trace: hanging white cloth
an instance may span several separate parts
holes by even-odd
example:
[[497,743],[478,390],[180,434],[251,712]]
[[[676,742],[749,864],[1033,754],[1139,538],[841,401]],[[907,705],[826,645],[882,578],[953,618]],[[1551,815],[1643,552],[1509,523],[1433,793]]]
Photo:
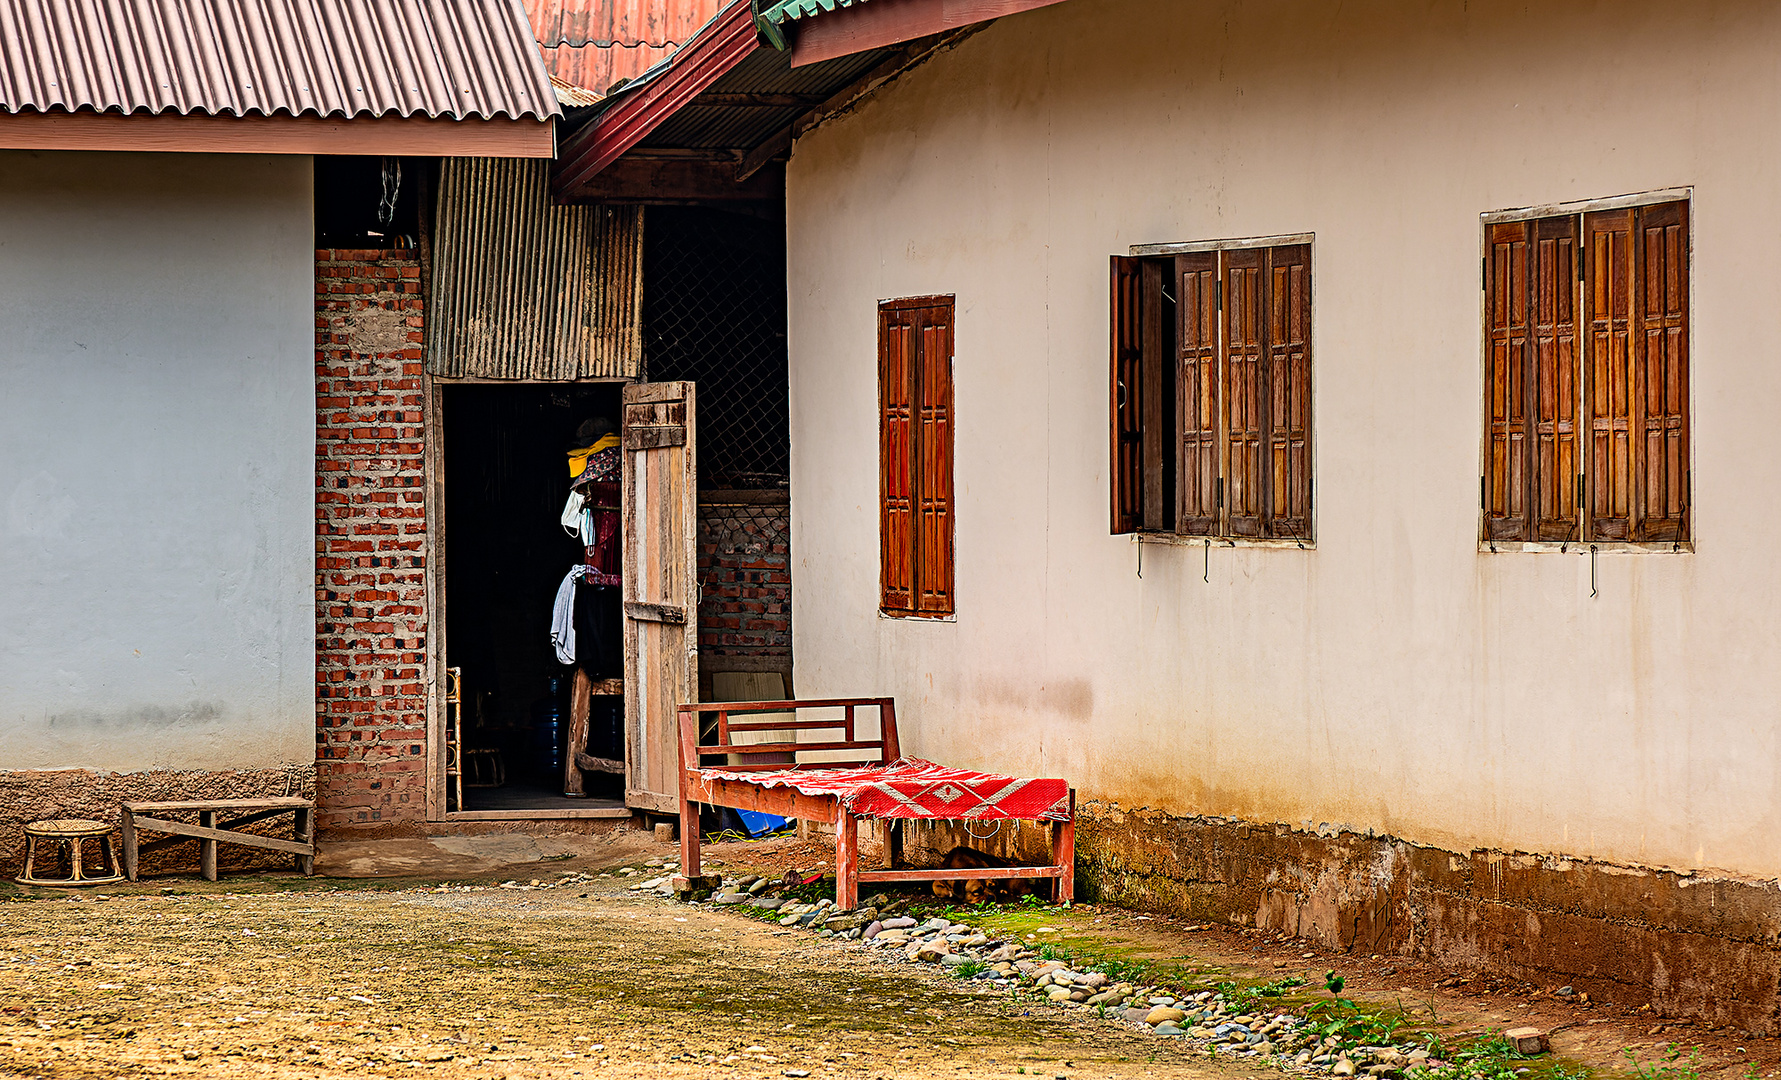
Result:
[[585,499],[582,493],[577,490],[572,490],[569,495],[567,501],[560,517],[560,522],[566,532],[573,536],[581,533],[582,529],[583,508]]
[[576,658],[576,635],[574,627],[574,608],[575,590],[577,582],[588,574],[591,568],[584,564],[576,564],[567,574],[560,585],[554,602],[550,638],[558,659],[562,664],[573,664]]

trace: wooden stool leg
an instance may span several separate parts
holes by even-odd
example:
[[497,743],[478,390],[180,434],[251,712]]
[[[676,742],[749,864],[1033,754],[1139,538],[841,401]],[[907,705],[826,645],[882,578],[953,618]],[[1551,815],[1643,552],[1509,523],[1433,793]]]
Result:
[[314,872],[314,810],[309,808],[301,808],[295,811],[295,840],[310,845],[310,853],[296,857],[297,869],[306,876],[312,876]]
[[137,880],[138,856],[138,844],[133,815],[129,810],[121,811],[120,828],[123,862],[123,871],[128,880],[133,882]]
[[897,869],[903,862],[904,823],[902,819],[888,819],[884,822],[885,828],[885,851],[887,862],[887,869]]
[[[217,861],[218,841],[212,838],[200,838],[201,870],[205,879],[214,882],[218,880]],[[205,828],[216,828],[216,810],[199,811],[199,825]]]
[[82,860],[83,837],[70,837],[67,842],[69,846],[71,871],[70,880],[77,882],[84,879]]
[[112,845],[110,834],[108,833],[99,838],[102,853],[104,857],[105,867],[105,876],[112,877],[119,877],[119,865],[117,855]]
[[36,844],[37,838],[28,834],[26,840],[27,844],[23,868],[20,878],[26,881],[34,880],[34,860],[36,852]]
[[859,870],[858,831],[858,819],[844,808],[838,810],[836,829],[837,872],[836,877],[836,907],[844,911],[850,911],[858,907],[858,874]]
[[690,880],[701,876],[700,823],[699,804],[683,798],[680,807],[680,826],[681,876]]

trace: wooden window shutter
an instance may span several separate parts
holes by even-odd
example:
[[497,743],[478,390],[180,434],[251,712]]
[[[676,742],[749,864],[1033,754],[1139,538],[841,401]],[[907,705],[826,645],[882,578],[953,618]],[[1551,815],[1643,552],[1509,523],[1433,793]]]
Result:
[[953,613],[954,567],[953,487],[953,305],[950,299],[921,310],[920,337],[920,364],[918,372],[919,434],[917,445],[918,547],[915,561],[916,611],[925,614],[949,614]]
[[1145,320],[1142,258],[1113,256],[1111,260],[1111,369],[1110,532],[1117,535],[1138,531],[1144,524],[1143,413],[1143,345]]
[[1630,540],[1634,534],[1634,456],[1636,448],[1633,415],[1636,403],[1633,320],[1634,264],[1632,249],[1634,211],[1629,209],[1584,214],[1586,338],[1584,372],[1584,418],[1587,443],[1587,539]]
[[1685,201],[1641,207],[1636,214],[1635,262],[1637,278],[1634,311],[1636,323],[1633,408],[1636,539],[1643,541],[1680,541],[1688,538],[1689,482],[1688,372],[1689,230]]
[[1309,245],[1291,245],[1268,249],[1263,301],[1268,315],[1264,329],[1266,358],[1261,374],[1265,390],[1263,414],[1265,536],[1304,540],[1310,538],[1311,364],[1311,255]]
[[1533,537],[1541,541],[1580,540],[1579,475],[1583,466],[1578,452],[1577,319],[1577,216],[1567,215],[1532,222],[1530,329],[1532,363],[1531,450]]
[[1175,261],[1178,363],[1177,378],[1177,426],[1180,442],[1176,490],[1177,533],[1210,537],[1219,530],[1218,484],[1220,475],[1218,426],[1220,369],[1217,254],[1210,251],[1178,256]]
[[1265,251],[1258,249],[1227,251],[1223,258],[1223,319],[1225,346],[1222,407],[1225,437],[1225,525],[1229,536],[1262,537],[1265,502],[1264,437],[1265,410],[1264,357],[1266,350],[1266,326],[1263,290],[1265,275]]
[[917,320],[913,311],[885,306],[879,312],[880,458],[881,468],[881,607],[887,612],[910,612],[914,611],[915,555],[914,521],[916,449],[913,412],[918,356]]
[[1488,434],[1484,481],[1484,536],[1491,540],[1525,540],[1530,538],[1529,492],[1531,477],[1528,448],[1529,346],[1529,242],[1531,222],[1489,224],[1486,233],[1485,301],[1486,317],[1486,419]]

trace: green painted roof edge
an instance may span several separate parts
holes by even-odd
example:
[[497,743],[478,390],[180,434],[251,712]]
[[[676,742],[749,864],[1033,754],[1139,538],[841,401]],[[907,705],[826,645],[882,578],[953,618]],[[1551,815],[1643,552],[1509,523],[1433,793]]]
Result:
[[761,21],[772,25],[833,11],[838,7],[849,7],[867,0],[776,0],[770,4],[763,3],[759,17]]

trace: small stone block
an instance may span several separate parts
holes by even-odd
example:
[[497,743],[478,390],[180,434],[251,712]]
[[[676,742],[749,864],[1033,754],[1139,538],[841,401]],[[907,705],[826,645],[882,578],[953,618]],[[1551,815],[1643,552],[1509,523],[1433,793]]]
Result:
[[676,874],[670,881],[670,887],[680,901],[690,902],[708,899],[717,888],[721,887],[722,880],[720,875],[703,875],[690,878]]
[[661,822],[654,825],[654,838],[657,843],[672,843],[676,841],[676,825],[671,822]]
[[1505,1030],[1505,1037],[1518,1053],[1530,1056],[1550,1051],[1550,1042],[1548,1033],[1540,1029],[1532,1027],[1522,1027]]

